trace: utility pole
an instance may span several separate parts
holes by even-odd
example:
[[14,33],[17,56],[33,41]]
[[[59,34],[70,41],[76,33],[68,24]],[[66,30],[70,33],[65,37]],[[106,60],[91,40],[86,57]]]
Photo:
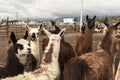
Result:
[[81,33],[82,22],[83,14],[82,16],[83,12],[83,0],[81,0],[81,5],[80,16],[80,30],[79,30]]
[[18,12],[16,12],[16,21],[18,21]]
[[18,27],[18,12],[16,12],[16,21]]

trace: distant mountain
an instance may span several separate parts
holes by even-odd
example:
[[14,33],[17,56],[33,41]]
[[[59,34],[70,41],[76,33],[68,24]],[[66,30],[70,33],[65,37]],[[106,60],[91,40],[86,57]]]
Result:
[[[27,19],[29,19],[31,21],[51,21],[49,20],[59,21],[63,20],[65,18],[77,18],[78,21],[80,21],[80,16],[61,16],[61,17],[54,19],[55,18],[23,18],[19,20],[27,21]],[[106,16],[110,18],[114,18],[112,19],[116,18],[120,18],[120,15],[116,16],[110,16],[104,15],[100,16],[96,15],[96,19],[98,20],[99,19],[105,18]],[[86,19],[86,15],[83,15],[83,21],[87,20]],[[94,15],[89,15],[89,18],[93,18]]]

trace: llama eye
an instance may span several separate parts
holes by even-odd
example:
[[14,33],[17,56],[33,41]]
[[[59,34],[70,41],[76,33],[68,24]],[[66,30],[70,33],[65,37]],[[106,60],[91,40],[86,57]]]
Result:
[[31,66],[32,66],[32,65],[31,61],[28,65]]
[[36,34],[39,35],[39,33]]
[[19,44],[17,44],[17,46],[21,51],[23,49],[23,45]]
[[51,40],[54,41],[54,39]]
[[28,44],[29,46],[31,45],[29,44]]

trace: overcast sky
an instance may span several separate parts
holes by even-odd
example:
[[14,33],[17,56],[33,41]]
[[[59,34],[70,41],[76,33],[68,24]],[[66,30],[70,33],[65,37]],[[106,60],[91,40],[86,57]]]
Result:
[[[7,17],[7,16],[11,18],[15,18],[16,16],[16,12],[18,12],[18,18],[57,18],[65,16],[67,17],[68,16],[79,16],[80,14],[80,12],[81,0],[0,0],[0,17]],[[120,15],[120,0],[83,0],[83,14],[85,15],[87,14],[100,16],[101,15]]]

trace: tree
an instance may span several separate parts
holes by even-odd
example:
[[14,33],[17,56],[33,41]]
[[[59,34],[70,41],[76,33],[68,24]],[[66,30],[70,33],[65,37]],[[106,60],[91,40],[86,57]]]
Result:
[[107,15],[104,20],[104,22],[109,22],[109,19]]

